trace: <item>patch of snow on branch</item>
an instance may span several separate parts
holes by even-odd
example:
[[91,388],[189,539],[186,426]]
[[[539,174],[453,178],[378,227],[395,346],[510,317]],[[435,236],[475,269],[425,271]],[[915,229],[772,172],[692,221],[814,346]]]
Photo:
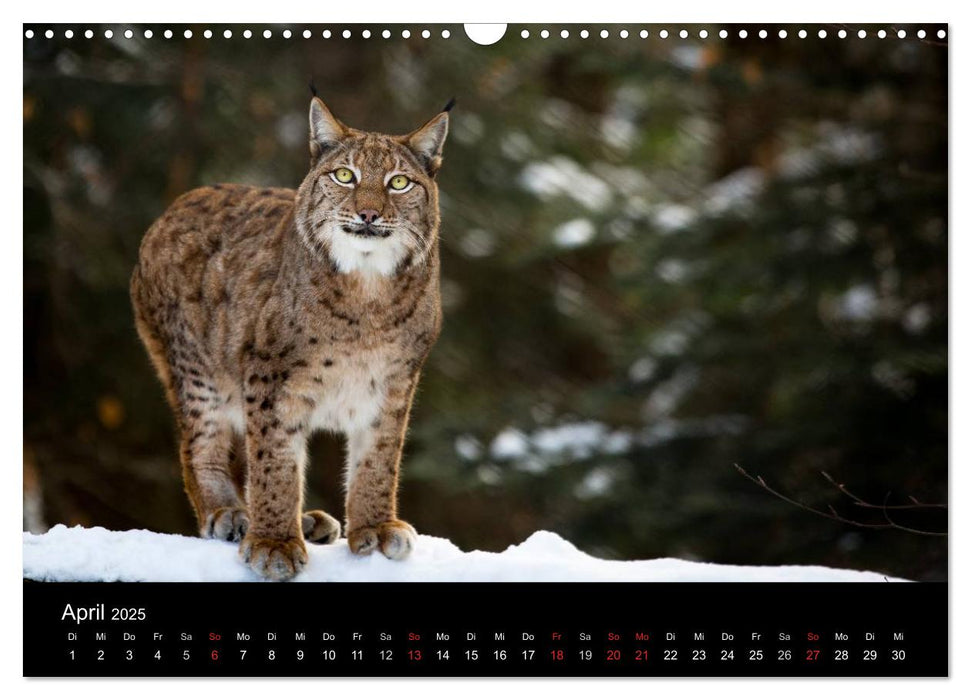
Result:
[[493,458],[501,460],[521,458],[528,453],[529,446],[528,439],[523,432],[514,428],[506,428],[496,436],[491,445],[491,453]]
[[[758,582],[839,582],[900,580],[887,578],[880,574],[814,566],[783,566],[771,567],[718,565],[670,559],[635,561],[608,561],[589,556],[552,532],[538,531],[522,542],[498,553],[477,551],[464,552],[446,539],[421,535],[415,551],[407,561],[391,561],[379,554],[360,557],[351,554],[344,539],[333,545],[308,545],[310,557],[307,569],[293,580],[299,582],[473,582],[531,581]],[[43,581],[68,581],[243,582],[260,580],[238,560],[236,544],[140,530],[122,532],[58,525],[43,535],[23,534],[23,577]]]
[[721,216],[731,213],[739,214],[743,213],[747,214],[766,186],[766,176],[761,168],[753,167],[747,167],[735,171],[708,186],[704,206],[705,212],[710,216]]
[[562,248],[573,248],[580,247],[587,244],[595,238],[596,230],[592,222],[587,219],[579,218],[562,223],[553,230],[552,236],[556,245]]
[[817,143],[807,148],[791,149],[782,155],[779,166],[779,172],[783,177],[790,178],[806,177],[816,175],[825,164],[852,165],[872,160],[878,156],[882,150],[878,137],[873,134],[852,126],[829,123],[819,127]]
[[552,157],[547,161],[534,162],[527,165],[521,173],[520,182],[523,188],[544,200],[548,200],[560,196],[567,196],[591,211],[604,211],[612,200],[612,193],[609,185],[583,168],[575,161],[565,156],[558,155]]
[[696,211],[685,205],[670,203],[664,203],[656,206],[652,212],[654,225],[658,233],[665,235],[686,229],[697,221],[698,215]]
[[626,453],[632,447],[633,439],[628,430],[612,430],[605,424],[594,421],[564,423],[556,426],[540,428],[531,435],[512,427],[508,427],[495,436],[490,447],[491,457],[496,460],[517,462],[516,467],[528,472],[541,473],[551,466],[587,459],[595,455],[614,455]]

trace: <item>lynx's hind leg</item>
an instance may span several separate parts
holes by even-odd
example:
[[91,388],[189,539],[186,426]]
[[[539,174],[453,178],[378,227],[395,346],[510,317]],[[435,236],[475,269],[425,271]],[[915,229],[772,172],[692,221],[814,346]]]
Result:
[[241,497],[245,475],[245,458],[238,438],[235,439],[225,410],[230,398],[219,394],[208,363],[178,306],[154,284],[147,284],[139,264],[133,273],[130,288],[137,330],[162,383],[168,400],[176,415],[180,436],[180,455],[185,489],[196,514],[201,537],[238,541],[245,533],[248,523]]
[[339,521],[322,510],[312,510],[304,513],[302,517],[302,528],[305,540],[320,544],[329,544],[334,542],[340,537],[341,527]]
[[244,508],[240,507],[220,507],[210,513],[201,528],[201,537],[211,539],[218,539],[233,542],[240,542],[250,526],[248,516]]
[[180,451],[185,489],[197,515],[201,537],[240,541],[248,526],[248,520],[231,464],[232,440],[231,427],[219,413],[198,399],[189,399],[182,408],[181,445]]
[[249,519],[245,508],[241,505],[245,491],[246,468],[245,449],[241,435],[234,433],[231,438],[231,442],[228,461],[229,474],[240,502],[239,506],[220,507],[209,513],[201,529],[201,535],[205,538],[216,539],[234,542],[240,542],[247,531],[249,526]]
[[[164,357],[152,352],[154,363],[163,367],[159,372],[176,413],[180,434],[180,458],[185,489],[196,514],[201,537],[240,542],[248,527],[248,518],[242,498],[242,484],[245,477],[245,463],[238,437],[234,435],[228,409],[232,396],[220,391],[210,369],[210,365],[184,320],[172,310],[162,327],[167,329]],[[144,336],[154,337],[154,328],[146,323],[140,330]]]

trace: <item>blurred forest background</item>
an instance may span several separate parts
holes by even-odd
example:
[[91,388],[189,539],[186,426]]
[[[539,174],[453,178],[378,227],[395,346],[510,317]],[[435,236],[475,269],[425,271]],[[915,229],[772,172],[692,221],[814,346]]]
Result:
[[[739,33],[659,37],[660,27],[628,27],[593,27],[587,40],[573,27],[532,27],[510,26],[504,39],[489,48],[472,44],[460,26],[438,27],[393,27],[393,38],[381,38],[382,26],[312,27],[312,38],[285,26],[219,26],[208,40],[200,27],[135,27],[133,36],[83,38],[84,27],[59,25],[24,41],[24,529],[43,530],[55,522],[194,534],[194,520],[181,484],[172,418],[133,325],[127,285],[142,233],[175,196],[198,185],[225,182],[296,187],[307,171],[308,78],[338,117],[359,129],[405,133],[431,116],[453,95],[458,98],[441,175],[444,331],[423,373],[405,456],[401,511],[423,533],[450,538],[462,548],[501,550],[538,529],[554,530],[591,554],[611,558],[680,557],[741,564],[815,564],[872,569],[919,579],[947,578],[947,539],[904,530],[947,531],[947,509],[920,506],[947,503],[948,437],[948,154],[947,48],[934,29],[921,41],[914,27],[867,27],[868,38],[836,38],[839,26],[813,27],[806,39]],[[307,502],[342,517],[341,442],[323,434],[312,442]],[[735,463],[790,499],[876,528],[835,521],[788,503],[736,472]],[[824,472],[874,508],[859,505],[823,477]]]

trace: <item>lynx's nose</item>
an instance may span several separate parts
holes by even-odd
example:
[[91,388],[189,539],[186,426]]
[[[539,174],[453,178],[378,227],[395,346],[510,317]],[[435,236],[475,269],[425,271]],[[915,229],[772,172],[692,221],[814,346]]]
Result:
[[381,215],[378,211],[371,209],[367,209],[359,211],[359,216],[365,224],[371,224]]

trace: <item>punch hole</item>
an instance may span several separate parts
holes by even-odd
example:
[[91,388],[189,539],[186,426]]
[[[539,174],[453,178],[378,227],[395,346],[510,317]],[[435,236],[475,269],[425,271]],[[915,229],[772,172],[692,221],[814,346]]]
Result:
[[464,29],[466,34],[474,43],[485,46],[494,44],[504,37],[507,28],[507,24],[495,24],[477,23],[475,24],[465,24]]

